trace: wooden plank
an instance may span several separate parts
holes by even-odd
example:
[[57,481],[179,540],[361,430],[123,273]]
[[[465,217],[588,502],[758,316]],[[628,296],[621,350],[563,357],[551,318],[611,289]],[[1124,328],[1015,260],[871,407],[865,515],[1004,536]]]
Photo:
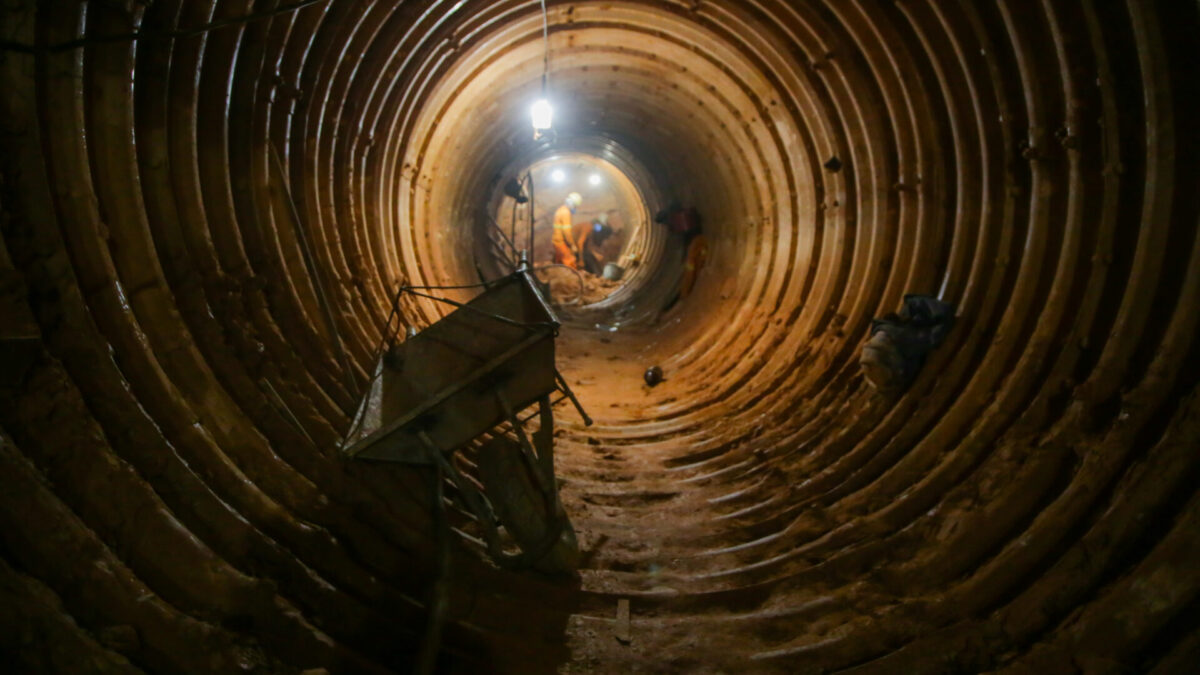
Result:
[[616,620],[614,628],[614,634],[617,641],[623,644],[630,644],[631,640],[630,601],[627,599],[618,599]]

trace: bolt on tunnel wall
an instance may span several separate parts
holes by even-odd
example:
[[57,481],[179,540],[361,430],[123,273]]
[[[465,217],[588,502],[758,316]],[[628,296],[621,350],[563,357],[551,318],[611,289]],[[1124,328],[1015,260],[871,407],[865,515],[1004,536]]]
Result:
[[[1200,658],[1199,407],[1200,211],[1196,4],[1163,0],[546,1],[514,0],[78,2],[65,6],[21,0],[0,7],[0,662],[14,670],[53,672],[378,672],[410,670],[428,640],[430,586],[440,574],[427,471],[344,461],[338,454],[400,286],[465,286],[504,271],[485,251],[483,214],[504,222],[503,181],[554,157],[604,166],[646,234],[627,235],[646,266],[594,307],[564,307],[558,366],[597,423],[558,406],[557,474],[583,559],[578,574],[564,579],[492,566],[457,511],[437,668],[449,672],[1188,672]],[[953,306],[956,322],[902,393],[880,395],[865,381],[859,360],[876,318],[899,310],[907,293],[934,296]],[[701,215],[709,257],[679,298],[681,245],[653,216],[675,201]],[[424,329],[450,311],[431,299],[408,296],[394,306],[404,325]],[[535,141],[529,115],[547,66],[554,134]],[[554,194],[553,177],[535,179],[539,197]],[[658,386],[643,383],[648,366],[663,369]]]

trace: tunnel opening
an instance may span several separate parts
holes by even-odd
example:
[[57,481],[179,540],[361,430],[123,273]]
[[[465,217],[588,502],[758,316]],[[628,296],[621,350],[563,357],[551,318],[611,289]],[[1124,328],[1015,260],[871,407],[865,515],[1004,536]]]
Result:
[[[619,298],[608,300],[619,292],[626,301],[637,294],[636,287],[655,275],[655,259],[649,254],[662,248],[651,240],[657,235],[651,227],[645,190],[609,159],[582,152],[552,152],[511,174],[500,174],[497,191],[489,199],[492,215],[483,231],[484,248],[491,254],[488,267],[494,275],[512,270],[520,256],[520,249],[529,249],[529,261],[540,280],[548,286],[550,299],[557,305],[593,309],[606,308],[616,313],[624,302]],[[567,266],[555,247],[554,226],[563,205],[568,207],[570,227],[568,254],[571,264]],[[566,206],[566,199],[574,193],[583,201],[577,206]],[[567,147],[580,144],[569,141],[562,143]]]

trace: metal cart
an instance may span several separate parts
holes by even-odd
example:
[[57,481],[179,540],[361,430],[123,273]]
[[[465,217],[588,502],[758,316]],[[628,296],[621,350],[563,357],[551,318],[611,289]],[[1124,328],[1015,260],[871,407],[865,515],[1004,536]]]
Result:
[[[555,366],[555,341],[560,323],[524,265],[512,274],[488,286],[482,294],[465,304],[434,298],[457,306],[456,310],[422,331],[392,345],[381,354],[373,379],[341,450],[349,458],[433,466],[450,479],[482,529],[490,557],[505,568],[530,566],[555,573],[576,568],[579,555],[574,533],[559,501],[553,458],[553,405],[569,398],[588,425],[592,423]],[[477,439],[486,439],[478,448],[476,462],[481,491],[453,460],[455,452]],[[518,554],[506,554],[498,528],[502,523],[521,549]],[[539,424],[532,434],[524,428],[536,416]],[[405,288],[400,291],[424,295],[415,289]]]

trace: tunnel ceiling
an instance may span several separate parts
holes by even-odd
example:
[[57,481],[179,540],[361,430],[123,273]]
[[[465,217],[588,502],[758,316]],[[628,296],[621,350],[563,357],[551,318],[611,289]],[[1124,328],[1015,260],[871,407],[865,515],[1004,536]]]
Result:
[[[458,538],[441,664],[449,671],[1080,672],[1185,672],[1200,659],[1200,416],[1200,283],[1197,4],[1167,0],[750,0],[549,1],[550,92],[559,108],[557,148],[614,146],[646,176],[651,193],[697,206],[713,251],[692,295],[654,322],[672,283],[666,271],[629,291],[644,325],[601,336],[581,325],[563,332],[561,365],[598,421],[592,429],[561,407],[557,448],[564,500],[586,554],[578,580],[495,569],[467,536]],[[541,6],[528,0],[255,2],[94,0],[54,5],[23,0],[0,7],[0,463],[0,663],[17,669],[60,672],[405,671],[421,649],[434,564],[428,476],[416,470],[342,461],[337,452],[400,283],[470,284],[478,215],[504,172],[540,153],[525,117],[541,86]],[[857,359],[873,318],[897,309],[905,293],[931,293],[957,306],[957,325],[904,395],[885,399],[865,384]],[[401,323],[423,328],[446,311],[430,300],[401,302]],[[632,640],[612,639],[618,599],[631,600]],[[640,371],[657,362],[668,374],[660,388],[639,387]]]

